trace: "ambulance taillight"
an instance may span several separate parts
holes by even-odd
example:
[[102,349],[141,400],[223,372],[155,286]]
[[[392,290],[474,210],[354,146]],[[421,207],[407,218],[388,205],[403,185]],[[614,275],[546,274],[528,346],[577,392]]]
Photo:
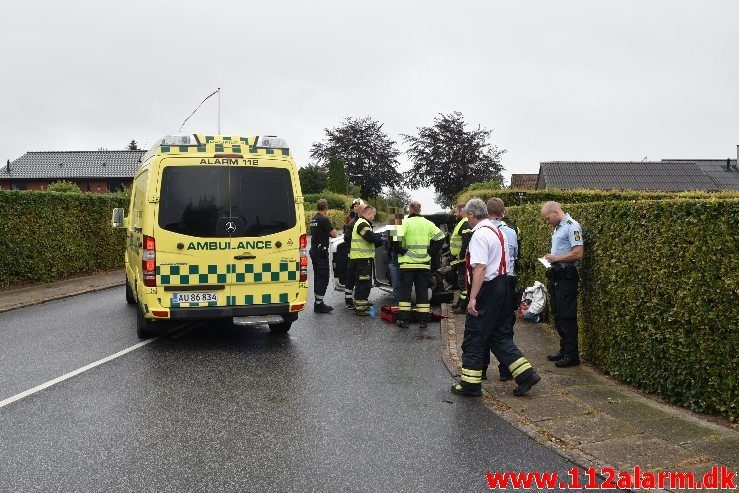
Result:
[[152,237],[144,235],[143,238],[142,264],[143,280],[144,286],[149,287],[156,287],[156,256],[155,239]]
[[304,234],[300,236],[299,246],[300,244],[300,282],[306,282],[308,278],[308,264],[307,241],[307,236],[308,235]]

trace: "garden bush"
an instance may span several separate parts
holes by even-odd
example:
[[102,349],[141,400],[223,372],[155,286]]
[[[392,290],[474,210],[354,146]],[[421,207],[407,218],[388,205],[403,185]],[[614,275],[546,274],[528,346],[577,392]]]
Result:
[[[471,198],[476,197],[486,200],[492,197],[500,197],[507,206],[521,205],[534,203],[539,204],[548,201],[555,201],[568,204],[590,202],[620,201],[655,200],[682,198],[706,199],[711,198],[739,198],[739,192],[710,192],[696,191],[675,193],[671,192],[624,191],[618,190],[586,190],[582,189],[570,190],[559,190],[555,189],[539,190],[492,189],[473,189],[460,193],[457,203],[465,203]],[[526,194],[519,199],[518,193]]]
[[335,209],[349,212],[348,211],[351,205],[352,197],[345,195],[328,192],[321,192],[323,193],[309,194],[304,194],[304,206],[307,211],[314,211],[317,201],[321,199],[326,199],[330,209]]
[[[327,217],[330,221],[333,226],[340,234],[344,226],[347,215],[347,213],[341,210],[337,210],[329,209],[327,212]],[[309,224],[311,220],[316,214],[315,208],[310,209],[305,209],[306,232],[310,234]]]
[[[592,363],[622,381],[699,412],[720,413],[736,421],[739,417],[739,256],[739,198],[710,198],[564,204],[562,208],[583,225],[585,240],[585,257],[580,268],[579,321],[582,354]],[[541,220],[539,204],[508,208],[521,231],[523,256],[519,272],[519,285],[532,285],[534,280],[546,281],[544,268],[535,259],[550,251],[551,227]]]
[[110,194],[93,194],[23,191],[0,191],[0,286],[16,283],[44,281],[49,282],[80,273],[89,273],[94,271],[121,268],[124,260],[125,231],[113,230],[110,223],[113,207],[128,207],[124,198]]

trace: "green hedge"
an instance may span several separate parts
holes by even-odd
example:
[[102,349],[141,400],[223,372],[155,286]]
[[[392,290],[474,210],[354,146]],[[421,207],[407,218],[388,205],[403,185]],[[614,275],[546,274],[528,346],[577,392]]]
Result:
[[[697,191],[674,193],[676,192],[654,192],[607,190],[559,190],[555,189],[539,190],[490,189],[482,189],[478,190],[471,190],[461,193],[458,198],[458,203],[466,203],[470,198],[477,197],[486,200],[492,197],[500,197],[507,206],[530,204],[540,204],[547,201],[555,201],[568,204],[577,203],[617,201],[655,200],[682,198],[702,199],[715,198],[739,198],[739,192],[707,192]],[[518,196],[519,191],[526,194],[520,202]]]
[[335,209],[349,212],[348,211],[351,205],[352,197],[345,195],[328,192],[321,192],[323,193],[309,194],[304,194],[304,203],[307,211],[314,211],[317,201],[321,199],[326,199],[330,209]]
[[0,285],[5,286],[13,283],[34,282],[40,281],[49,282],[72,275],[122,267],[126,232],[113,230],[110,225],[112,209],[116,207],[126,207],[125,199],[118,195],[22,191],[0,191]]
[[[579,319],[582,354],[591,362],[620,380],[699,412],[720,413],[735,421],[739,418],[739,242],[739,199],[714,199],[707,200],[675,200],[571,204],[562,206],[584,227],[585,255],[581,268]],[[520,285],[531,286],[534,280],[546,282],[544,270],[535,258],[550,251],[551,227],[540,218],[540,204],[509,208],[522,233],[521,247],[524,254],[519,272]]]
[[[347,213],[341,210],[335,210],[329,209],[327,215],[334,228],[341,232],[344,225]],[[309,225],[311,220],[316,214],[315,208],[311,209],[305,209],[306,230],[309,235],[310,233]]]

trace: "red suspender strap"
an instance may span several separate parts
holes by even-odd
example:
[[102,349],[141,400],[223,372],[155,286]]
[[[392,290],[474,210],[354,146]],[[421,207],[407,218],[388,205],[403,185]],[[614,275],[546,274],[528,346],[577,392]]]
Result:
[[[501,245],[501,260],[498,271],[498,275],[507,275],[506,250],[504,242],[503,233],[497,228],[485,225],[481,227],[489,229],[495,233],[499,240]],[[469,290],[471,286],[471,275],[472,273],[469,248],[466,254],[466,273],[465,280],[466,288]]]

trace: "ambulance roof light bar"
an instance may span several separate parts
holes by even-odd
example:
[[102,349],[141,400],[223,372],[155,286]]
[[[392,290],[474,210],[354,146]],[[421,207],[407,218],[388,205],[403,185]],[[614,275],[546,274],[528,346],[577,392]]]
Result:
[[265,135],[263,136],[259,136],[256,145],[257,148],[289,148],[285,140],[279,137],[272,135]]
[[192,134],[186,135],[167,135],[160,140],[157,144],[157,146],[165,145],[166,146],[195,146],[200,145],[196,135]]

